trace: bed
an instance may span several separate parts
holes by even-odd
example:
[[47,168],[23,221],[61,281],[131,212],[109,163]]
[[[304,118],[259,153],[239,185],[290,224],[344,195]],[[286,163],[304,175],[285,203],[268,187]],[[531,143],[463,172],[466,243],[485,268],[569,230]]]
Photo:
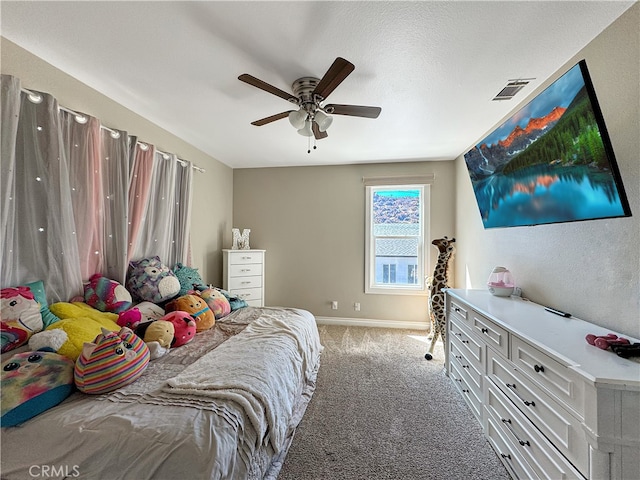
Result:
[[247,307],[236,310],[217,322],[213,329],[197,334],[193,341],[149,363],[143,375],[135,382],[111,393],[91,396],[76,392],[61,404],[16,427],[2,429],[2,480],[38,477],[56,478],[119,479],[276,479],[296,428],[313,393],[322,349],[314,317],[309,312],[297,309]]

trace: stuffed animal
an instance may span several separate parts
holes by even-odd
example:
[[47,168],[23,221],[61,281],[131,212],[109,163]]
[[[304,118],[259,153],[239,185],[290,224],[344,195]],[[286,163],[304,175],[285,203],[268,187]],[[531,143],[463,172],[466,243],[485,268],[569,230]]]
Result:
[[174,267],[173,271],[180,283],[181,288],[180,289],[179,296],[185,295],[193,291],[200,291],[204,290],[208,287],[203,281],[196,268],[189,267],[179,262]]
[[231,312],[231,306],[228,299],[216,288],[208,288],[198,294],[204,299],[211,310],[214,314],[216,320],[224,317]]
[[136,301],[148,301],[156,304],[164,302],[177,296],[180,290],[180,283],[174,273],[167,267],[163,264],[158,256],[154,256],[137,261],[130,261],[127,278],[127,287]]
[[0,313],[1,317],[0,324],[1,352],[4,353],[27,343],[29,339],[33,334],[42,330],[44,325],[41,313],[41,309],[40,305],[35,298],[33,292],[27,287],[22,286],[14,288],[5,288],[0,291]]
[[35,351],[31,351],[16,354],[1,364],[1,412],[0,423],[3,428],[17,425],[31,418],[60,403],[72,393],[74,385],[73,373],[74,367],[74,361],[53,352]]
[[141,312],[136,306],[130,309],[119,313],[118,318],[116,323],[121,327],[125,327],[130,328],[135,331],[136,327],[141,323],[143,318]]
[[164,320],[172,323],[174,327],[174,337],[172,341],[171,348],[175,348],[187,344],[194,339],[196,332],[196,321],[188,312],[180,311],[172,311],[161,318]]
[[215,325],[215,316],[208,306],[204,299],[197,295],[191,294],[187,294],[169,302],[165,308],[166,312],[178,311],[183,311],[188,313],[193,316],[196,322],[196,331],[199,332],[207,330],[211,328]]
[[144,372],[150,359],[150,352],[143,340],[134,334],[132,330],[124,327],[118,333],[105,330],[91,343],[85,343],[81,354],[76,361],[74,372],[75,383],[79,390],[88,394],[98,394],[110,392],[133,382]]
[[60,320],[50,326],[44,331],[33,335],[29,341],[29,347],[34,350],[48,348],[75,361],[81,353],[84,343],[93,341],[105,328],[110,331],[117,331],[121,328],[117,324],[118,314],[99,311],[82,302],[72,303],[60,302],[51,305],[50,309]]
[[150,359],[152,360],[160,357],[167,353],[172,344],[174,338],[175,330],[173,323],[161,319],[156,321],[146,322],[139,324],[135,330],[136,335],[143,339],[150,351]]
[[119,313],[124,311],[131,307],[132,301],[132,296],[126,288],[117,282],[109,279],[98,273],[90,277],[89,282],[84,284],[84,299],[87,304],[103,312]]

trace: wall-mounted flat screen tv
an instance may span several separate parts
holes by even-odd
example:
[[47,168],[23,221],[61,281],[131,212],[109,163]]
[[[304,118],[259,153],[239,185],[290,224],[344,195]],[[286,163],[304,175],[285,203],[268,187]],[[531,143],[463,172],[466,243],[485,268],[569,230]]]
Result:
[[605,124],[587,68],[583,59],[464,155],[483,223],[485,228],[524,226],[631,216],[631,213]]

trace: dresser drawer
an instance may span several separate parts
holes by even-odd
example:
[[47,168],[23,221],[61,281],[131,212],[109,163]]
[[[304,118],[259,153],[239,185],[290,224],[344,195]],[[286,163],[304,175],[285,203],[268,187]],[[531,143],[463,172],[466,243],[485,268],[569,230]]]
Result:
[[246,289],[233,289],[229,290],[229,294],[235,295],[251,304],[250,301],[257,300],[261,300],[262,296],[262,288],[248,288]]
[[473,362],[479,372],[485,372],[484,361],[484,352],[485,346],[474,337],[469,330],[465,328],[457,322],[453,320],[450,324],[449,330],[451,341],[456,343],[462,353],[468,361]]
[[486,390],[485,407],[487,411],[487,416],[492,418],[511,446],[515,454],[522,456],[535,472],[537,477],[544,479],[584,479],[581,473],[560,453],[512,403],[496,386],[489,381]]
[[477,362],[472,359],[467,358],[468,352],[465,352],[455,337],[450,344],[450,354],[452,357],[451,362],[456,364],[461,370],[466,373],[470,382],[470,387],[480,392],[482,388],[482,378],[485,372],[479,370]]
[[469,319],[469,311],[468,307],[464,304],[453,299],[450,299],[449,309],[448,312],[451,317],[454,317],[460,320],[464,323],[470,326]]
[[235,264],[229,265],[229,273],[230,277],[249,276],[258,276],[262,275],[262,263],[258,264]]
[[485,415],[485,420],[484,427],[485,435],[490,443],[509,472],[514,479],[533,479],[537,477],[534,473],[530,465],[526,462],[522,456],[515,453],[515,449],[506,438],[506,434],[503,430],[499,420],[496,421],[488,412]]
[[580,419],[584,419],[584,394],[585,386],[579,375],[575,372],[519,338],[513,337],[511,347],[511,359],[518,369],[529,377],[557,399],[575,412]]
[[231,277],[229,280],[229,289],[232,290],[252,288],[257,288],[262,286],[262,276],[247,276],[245,277]]
[[551,441],[580,471],[588,472],[588,444],[586,440],[586,435],[580,421],[559,403],[514,367],[512,363],[488,349],[487,356],[487,374],[491,381],[487,381],[488,384],[495,383],[529,420],[535,424],[540,431],[546,435]]
[[452,363],[450,368],[450,377],[469,406],[472,412],[480,424],[482,421],[482,390],[476,388],[472,385],[463,369],[458,364]]
[[508,356],[509,350],[509,335],[507,331],[492,321],[472,310],[471,312],[471,322],[472,330],[481,336],[482,339],[490,346],[501,352],[504,356]]
[[244,252],[240,250],[236,252],[229,252],[229,265],[244,264],[259,263],[263,263],[263,252],[254,252],[248,251]]

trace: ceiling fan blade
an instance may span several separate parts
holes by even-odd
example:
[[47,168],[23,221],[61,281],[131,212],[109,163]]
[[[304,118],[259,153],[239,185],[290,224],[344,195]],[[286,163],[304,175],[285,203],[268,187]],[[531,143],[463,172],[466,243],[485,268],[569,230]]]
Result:
[[327,71],[314,90],[313,94],[322,97],[322,99],[326,99],[329,95],[355,68],[353,64],[343,58],[338,57]]
[[248,74],[243,74],[238,77],[238,79],[248,84],[263,90],[267,92],[280,97],[286,100],[297,104],[297,99],[290,93],[284,91],[261,80]]
[[328,133],[325,131],[326,132],[321,132],[317,123],[314,121],[312,124],[312,130],[316,140],[324,139],[324,138],[328,137]]
[[262,126],[269,123],[288,117],[288,115],[293,111],[285,111],[287,112],[283,112],[261,119],[250,123],[253,125],[258,126]]
[[352,116],[371,118],[377,118],[381,112],[381,107],[362,106],[352,105],[347,105],[332,104],[326,105],[323,109],[326,113],[330,114]]

